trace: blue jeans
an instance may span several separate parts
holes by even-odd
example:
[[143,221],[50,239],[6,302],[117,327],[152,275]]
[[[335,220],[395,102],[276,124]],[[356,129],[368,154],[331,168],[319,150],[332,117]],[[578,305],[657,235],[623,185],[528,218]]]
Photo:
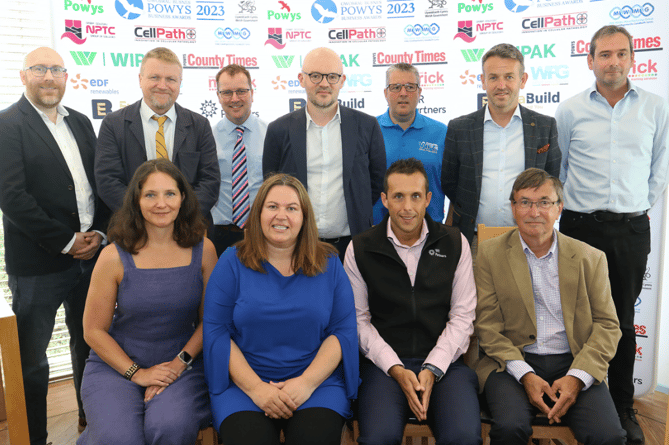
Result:
[[79,409],[79,416],[84,417],[80,394],[81,378],[90,349],[83,338],[82,318],[92,271],[96,258],[86,261],[76,260],[71,267],[61,272],[35,276],[26,276],[8,275],[8,282],[12,295],[12,308],[16,316],[30,438],[32,445],[45,445],[47,436],[47,416],[46,399],[48,390],[49,372],[46,350],[52,334],[57,310],[62,303],[65,309],[67,326],[70,334],[70,351],[73,369],[73,377]]

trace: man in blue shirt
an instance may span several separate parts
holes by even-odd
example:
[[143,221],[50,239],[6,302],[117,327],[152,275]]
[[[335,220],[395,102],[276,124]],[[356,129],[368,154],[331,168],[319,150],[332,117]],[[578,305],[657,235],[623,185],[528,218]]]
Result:
[[556,113],[560,146],[564,152],[561,179],[565,184],[565,207],[560,223],[560,231],[604,251],[607,256],[612,293],[622,333],[616,354],[610,363],[608,384],[629,444],[644,444],[644,436],[636,418],[633,406],[634,385],[633,376],[636,348],[634,321],[635,303],[642,287],[650,245],[650,227],[647,211],[662,194],[667,184],[669,164],[669,107],[664,99],[639,88],[626,78],[634,62],[633,41],[626,29],[615,26],[605,26],[596,32],[591,41],[587,64],[596,76],[596,84],[559,105]]
[[[386,86],[384,94],[388,104],[388,110],[377,118],[384,138],[386,153],[386,163],[388,168],[395,161],[412,157],[422,161],[428,176],[429,188],[432,192],[432,199],[426,211],[434,221],[444,222],[444,195],[440,186],[440,178],[445,138],[447,130],[446,125],[431,118],[421,115],[416,108],[422,93],[418,70],[408,63],[396,63],[386,70]],[[379,199],[373,207],[374,225],[378,224],[388,212]]]
[[262,154],[267,124],[252,113],[253,93],[252,79],[248,70],[242,66],[235,64],[230,64],[219,71],[216,76],[217,84],[217,95],[225,115],[216,125],[213,130],[221,176],[219,199],[211,211],[214,225],[209,236],[215,246],[219,257],[230,246],[243,238],[243,230],[249,211],[259,187],[263,180],[262,167]]

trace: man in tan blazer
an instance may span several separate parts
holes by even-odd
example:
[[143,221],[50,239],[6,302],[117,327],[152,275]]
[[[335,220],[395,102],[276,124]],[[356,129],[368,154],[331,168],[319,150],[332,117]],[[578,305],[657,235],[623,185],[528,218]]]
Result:
[[625,444],[625,436],[608,390],[603,382],[621,334],[611,296],[605,255],[601,251],[554,231],[554,224],[563,208],[562,185],[558,179],[539,169],[531,168],[518,175],[510,196],[512,211],[518,228],[494,239],[483,242],[479,247],[475,273],[478,296],[475,330],[484,354],[476,367],[480,385],[484,391],[493,420],[490,436],[492,444],[527,444],[532,431],[531,421],[538,411],[545,413],[550,422],[563,422],[570,426],[579,442],[587,444]]

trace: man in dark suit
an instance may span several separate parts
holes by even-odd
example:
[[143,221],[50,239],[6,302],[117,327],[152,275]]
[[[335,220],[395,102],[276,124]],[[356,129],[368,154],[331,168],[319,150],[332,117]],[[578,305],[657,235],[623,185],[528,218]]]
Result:
[[51,48],[38,48],[26,56],[20,76],[26,91],[19,101],[0,113],[0,133],[4,139],[0,146],[0,205],[3,215],[5,243],[5,258],[13,309],[16,314],[30,438],[32,444],[45,445],[47,436],[47,417],[46,402],[49,374],[46,350],[53,331],[56,313],[60,305],[64,305],[69,333],[74,382],[79,406],[80,426],[86,426],[79,391],[84,365],[90,350],[83,338],[82,317],[91,274],[99,247],[103,239],[108,211],[97,198],[93,173],[94,152],[96,137],[89,119],[82,114],[59,105],[66,88],[67,75],[62,58]]
[[517,229],[482,243],[478,251],[475,272],[478,300],[474,325],[483,356],[476,366],[480,386],[484,391],[493,419],[490,435],[492,445],[526,445],[532,432],[531,421],[538,410],[546,414],[551,423],[564,421],[573,431],[577,440],[585,444],[625,444],[625,437],[611,395],[603,382],[621,334],[609,283],[607,263],[604,253],[582,242],[556,232],[553,226],[563,209],[563,194],[561,181],[539,169],[531,168],[520,174],[513,185],[510,198]]
[[303,62],[302,71],[297,77],[307,93],[307,107],[281,117],[269,124],[264,144],[263,173],[282,172],[296,176],[307,188],[313,206],[320,237],[338,248],[341,260],[351,237],[372,226],[372,206],[380,196],[386,165],[384,141],[379,125],[374,117],[339,105],[337,98],[346,78],[340,58],[335,52],[327,48],[317,48],[308,53]]
[[482,85],[487,94],[488,104],[476,112],[452,120],[448,125],[442,168],[442,189],[451,202],[452,212],[447,221],[458,227],[475,249],[474,237],[477,224],[482,223],[488,226],[514,226],[510,207],[504,195],[510,188],[518,174],[530,167],[540,168],[557,177],[559,173],[561,157],[558,145],[555,119],[524,108],[518,104],[519,89],[524,88],[528,75],[524,69],[524,57],[516,47],[508,44],[499,44],[492,48],[483,56],[482,63],[483,68]]
[[95,176],[100,196],[113,211],[121,206],[126,188],[136,169],[147,160],[163,157],[171,160],[182,172],[195,190],[203,214],[207,216],[218,199],[220,178],[215,142],[209,122],[205,117],[181,107],[175,102],[179,94],[182,77],[182,67],[177,56],[170,49],[158,47],[149,51],[142,60],[139,77],[139,81],[143,94],[143,99],[111,114],[104,119],[100,129],[95,158]]

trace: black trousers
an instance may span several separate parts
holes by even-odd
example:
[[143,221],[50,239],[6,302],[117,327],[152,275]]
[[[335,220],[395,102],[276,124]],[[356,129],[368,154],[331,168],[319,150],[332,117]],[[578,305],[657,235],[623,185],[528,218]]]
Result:
[[564,210],[560,222],[560,231],[566,235],[582,241],[604,252],[607,258],[612,297],[615,305],[622,335],[615,357],[610,362],[608,381],[612,398],[618,409],[632,407],[634,392],[633,374],[636,354],[636,337],[634,324],[635,304],[642,288],[647,262],[647,257],[650,252],[650,223],[646,214],[631,218],[623,218],[619,221],[600,222],[593,214],[585,214]]
[[[507,372],[493,372],[488,376],[484,388],[486,398],[493,420],[490,432],[491,445],[526,445],[532,432],[531,421],[539,411],[530,403],[522,384]],[[580,393],[575,402],[561,421],[571,427],[577,440],[587,445],[624,445],[626,432],[621,428],[619,419],[610,395],[604,383],[593,385],[587,390]],[[536,374],[552,385],[554,381],[566,375],[573,361],[572,354],[545,355],[526,354],[525,360],[534,369]]]
[[209,225],[208,237],[213,243],[216,249],[217,255],[219,258],[224,251],[235,243],[242,240],[244,236],[244,232],[242,230],[230,225]]
[[326,408],[307,408],[302,410],[295,411],[290,419],[271,419],[262,412],[250,411],[241,411],[228,416],[221,424],[219,434],[224,445],[279,445],[280,430],[284,431],[285,445],[340,445],[344,419],[336,412]]

